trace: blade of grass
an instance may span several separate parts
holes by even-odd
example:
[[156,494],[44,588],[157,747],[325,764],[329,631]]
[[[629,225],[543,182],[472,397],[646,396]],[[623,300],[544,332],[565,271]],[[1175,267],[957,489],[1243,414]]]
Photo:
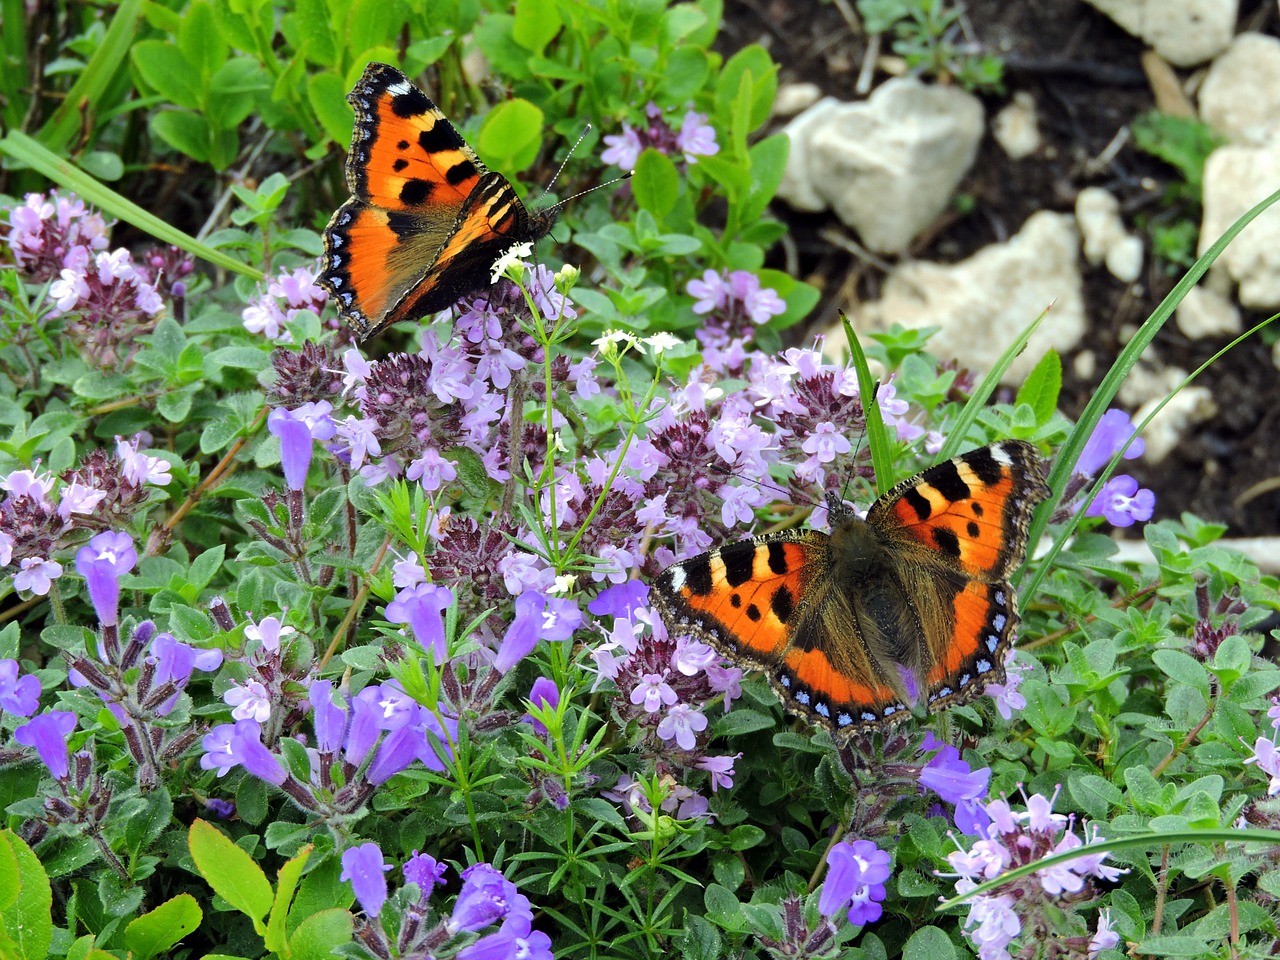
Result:
[[1138,424],[1132,436],[1113,456],[1107,465],[1097,476],[1089,493],[1055,539],[1049,551],[1039,563],[1022,593],[1023,597],[1031,597],[1051,568],[1056,558],[1073,535],[1087,508],[1122,461],[1125,452],[1131,444],[1174,397],[1229,351],[1252,336],[1277,319],[1278,313],[1258,324],[1223,347],[1191,373],[1175,388]]
[[[1084,446],[1094,427],[1109,407],[1123,381],[1186,294],[1199,280],[1228,244],[1250,222],[1280,198],[1280,191],[1276,191],[1244,214],[1201,256],[1138,330],[1122,351],[1095,391],[1073,430],[1068,436],[1053,463],[1048,479],[1051,493],[1046,502],[1042,503],[1033,518],[1029,533],[1029,542],[1034,545],[1044,533],[1049,518],[1056,508]],[[1014,577],[1015,585],[1024,574],[1020,570]],[[1036,584],[1042,577],[1037,575]]]
[[9,131],[0,141],[0,152],[31,167],[55,183],[74,191],[83,199],[94,204],[108,214],[141,229],[161,242],[174,245],[219,267],[261,280],[262,272],[182,232],[123,197],[45,147],[33,138],[19,131]]
[[877,495],[889,489],[896,480],[891,446],[881,411],[875,397],[876,389],[865,354],[848,318],[842,311],[840,315],[857,377],[864,415],[867,437],[876,479]]
[[135,38],[137,22],[142,11],[142,0],[121,0],[112,14],[103,39],[73,84],[63,101],[37,134],[41,144],[55,152],[66,147],[81,129],[83,113],[93,115],[104,92],[112,82],[124,61]]

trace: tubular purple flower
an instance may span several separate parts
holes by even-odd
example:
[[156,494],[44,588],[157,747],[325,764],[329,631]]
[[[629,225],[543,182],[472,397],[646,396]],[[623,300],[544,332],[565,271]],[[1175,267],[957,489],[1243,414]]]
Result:
[[531,651],[539,640],[558,641],[567,640],[582,622],[582,614],[575,601],[561,598],[550,598],[535,591],[527,591],[515,600],[516,615],[503,638],[493,665],[500,673],[505,673]]
[[41,687],[37,678],[31,675],[19,676],[20,665],[15,659],[0,660],[0,710],[20,716],[30,716],[38,710]]
[[435,663],[439,666],[447,657],[447,645],[444,631],[443,612],[454,602],[454,595],[448,588],[428,583],[421,583],[401,590],[393,601],[386,606],[386,616],[391,623],[407,624],[420,644],[431,654]]
[[131,571],[137,562],[137,553],[129,534],[117,531],[105,531],[93,537],[86,546],[81,548],[76,554],[76,569],[85,579],[92,603],[101,624],[108,627],[118,625],[119,580],[122,575]]
[[343,867],[339,880],[351,883],[357,899],[368,916],[377,918],[388,897],[388,889],[385,873],[393,867],[385,862],[382,852],[376,843],[367,842],[359,846],[347,849],[341,856]]
[[332,405],[327,401],[304,404],[294,409],[275,408],[268,417],[268,430],[280,439],[281,449],[281,463],[287,486],[293,491],[301,491],[304,487],[314,448],[313,440],[326,440],[332,438],[337,430],[331,417]]
[[553,960],[550,937],[539,931],[533,931],[526,937],[520,937],[506,930],[502,930],[484,937],[460,950],[457,955],[458,960]]
[[447,925],[451,933],[475,932],[502,920],[509,914],[518,892],[513,884],[494,868],[487,863],[476,863],[462,872],[463,885]]
[[368,768],[367,775],[370,782],[376,785],[382,784],[393,775],[406,769],[421,749],[421,735],[413,726],[403,726],[390,732],[380,743],[374,759]]
[[308,699],[312,707],[312,723],[316,738],[316,746],[321,753],[336,754],[341,748],[346,726],[347,715],[344,709],[334,704],[332,696],[332,682],[316,680],[309,687]]
[[[1136,429],[1130,419],[1129,415],[1118,409],[1110,409],[1100,418],[1086,443],[1074,468],[1074,473],[1093,477],[1103,468],[1134,433]],[[1143,438],[1137,438],[1125,451],[1123,459],[1133,459],[1141,456],[1145,448]]]
[[639,580],[628,580],[622,583],[613,585],[603,590],[588,603],[588,611],[597,616],[609,616],[629,618],[634,610],[647,606],[649,586]]
[[445,883],[443,876],[447,869],[446,865],[438,862],[435,858],[427,854],[420,854],[416,849],[410,858],[403,866],[403,872],[406,882],[417,884],[420,890],[420,903],[424,903],[429,899],[434,887]]
[[[155,667],[155,687],[171,682],[181,691],[185,688],[193,671],[212,672],[221,667],[223,656],[220,649],[198,649],[176,640],[172,634],[165,632],[156,635],[151,643],[148,659]],[[159,716],[167,715],[176,705],[179,694],[175,694],[155,709]]]
[[1139,487],[1137,480],[1128,475],[1120,475],[1111,478],[1097,493],[1086,511],[1086,516],[1103,516],[1112,526],[1127,527],[1138,521],[1144,522],[1150,519],[1154,512],[1155,496],[1151,490]]
[[[549,707],[554,709],[559,706],[560,692],[554,681],[546,677],[539,677],[534,681],[528,697],[530,704],[535,707]],[[546,735],[547,731],[544,725],[536,718],[527,713],[521,719],[531,724],[538,735]]]
[[65,782],[69,773],[68,738],[76,727],[76,715],[68,711],[51,711],[35,717],[14,731],[14,739],[22,745],[33,747],[41,760],[55,779]]
[[261,729],[259,724],[252,720],[239,720],[234,725],[228,724],[219,725],[203,738],[202,744],[206,751],[199,762],[203,769],[217,769],[220,778],[236,766],[241,765],[253,776],[277,786],[282,785],[288,776],[278,758],[261,743]]
[[881,904],[886,895],[885,882],[890,874],[890,855],[868,840],[858,840],[851,843],[842,841],[833,847],[827,857],[829,871],[819,901],[819,911],[826,916],[832,916],[848,905],[848,918],[851,925],[862,926],[879,919],[883,911]]

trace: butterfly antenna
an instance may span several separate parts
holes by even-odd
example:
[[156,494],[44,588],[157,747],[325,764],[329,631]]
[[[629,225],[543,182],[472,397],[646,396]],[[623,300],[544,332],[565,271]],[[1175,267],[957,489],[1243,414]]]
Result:
[[[582,132],[572,146],[548,183],[544,191],[544,195],[550,192],[564,170],[570,158],[592,129],[591,123],[587,123]],[[552,208],[558,210],[571,202],[597,190],[611,186],[631,177],[635,171],[628,171],[624,175],[586,189],[554,204]]]
[[[866,436],[866,430],[864,425],[864,430],[857,436],[857,444],[854,448],[851,462],[856,470],[857,459]],[[879,380],[875,380],[871,393],[871,402],[875,403],[881,384]],[[841,499],[845,501],[850,478],[846,477],[845,483],[841,493]]]

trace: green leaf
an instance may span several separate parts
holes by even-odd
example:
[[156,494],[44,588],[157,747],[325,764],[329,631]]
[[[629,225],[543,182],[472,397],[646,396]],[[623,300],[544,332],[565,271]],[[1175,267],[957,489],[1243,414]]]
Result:
[[228,57],[228,48],[217,29],[212,9],[207,2],[198,1],[189,5],[182,20],[177,39],[177,43],[187,62],[187,74],[194,72],[195,77],[203,86]]
[[53,935],[52,914],[52,892],[48,877],[40,861],[23,840],[14,831],[0,831],[0,861],[16,865],[17,879],[7,887],[16,894],[0,912],[0,934],[7,936],[12,955],[17,960],[44,960],[48,957]]
[[516,98],[497,105],[486,117],[476,138],[476,150],[488,165],[511,174],[527,169],[534,161],[541,149],[545,117],[541,109],[527,100]]
[[1062,384],[1062,366],[1060,357],[1056,351],[1049,350],[1025,379],[1016,396],[1015,405],[1029,404],[1035,412],[1037,426],[1045,426],[1056,412],[1058,400]]
[[192,66],[183,52],[169,42],[157,40],[143,40],[133,45],[130,54],[134,65],[143,81],[171,104],[192,109],[198,108],[203,100],[199,72],[193,72]]
[[262,922],[271,909],[274,897],[269,881],[252,857],[209,823],[197,818],[188,832],[188,845],[197,870],[215,892],[235,908],[250,918],[260,936],[266,930]]
[[264,940],[267,950],[284,955],[286,944],[286,921],[293,898],[304,869],[315,846],[309,844],[300,851],[298,855],[285,863],[280,869],[277,879],[277,889]]
[[1199,690],[1207,696],[1210,688],[1210,678],[1208,670],[1198,661],[1181,651],[1169,649],[1161,649],[1153,652],[1151,658],[1155,665],[1170,678]]
[[345,81],[335,72],[324,72],[310,76],[307,81],[307,94],[308,102],[327,135],[336,142],[344,145],[350,142],[354,123],[353,112],[345,97],[346,89]]
[[951,960],[957,956],[955,946],[943,930],[934,926],[926,926],[915,931],[904,945],[902,955],[903,960]]
[[634,175],[631,182],[634,195],[640,208],[651,213],[660,224],[676,205],[680,192],[680,178],[674,163],[667,157],[655,149],[646,148],[640,155],[636,163]]
[[514,12],[515,16],[512,35],[516,42],[531,52],[540,55],[548,44],[562,28],[562,21],[557,0],[517,0]]
[[335,908],[320,911],[308,917],[300,923],[289,941],[289,947],[292,953],[292,960],[329,960],[337,954],[337,949],[351,942],[354,923],[351,914],[344,910]]
[[187,894],[179,894],[128,924],[124,936],[126,945],[137,960],[145,960],[169,950],[189,934],[198,928],[204,916],[195,898]]
[[152,134],[177,151],[199,162],[208,162],[210,158],[210,135],[208,125],[204,119],[195,113],[183,110],[163,110],[152,114],[148,122]]

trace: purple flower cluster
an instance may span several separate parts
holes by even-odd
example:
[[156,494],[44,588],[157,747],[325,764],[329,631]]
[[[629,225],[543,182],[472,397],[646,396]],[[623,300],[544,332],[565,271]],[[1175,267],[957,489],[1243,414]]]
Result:
[[27,195],[24,204],[10,208],[6,241],[18,269],[32,282],[41,283],[59,275],[63,270],[82,271],[87,268],[95,253],[105,249],[109,242],[107,224],[99,213],[89,208],[73,193],[63,197],[54,190],[48,194],[32,193]]
[[353,697],[348,695],[335,702],[332,682],[314,680],[307,689],[316,744],[308,753],[311,763],[310,779],[304,784],[296,779],[271,744],[264,741],[262,724],[251,716],[214,727],[203,739],[202,767],[222,777],[238,766],[257,778],[279,787],[304,810],[327,817],[347,816],[361,808],[379,785],[418,761],[431,770],[442,771],[457,739],[457,721],[447,716],[440,716],[420,706],[395,683],[367,686]]
[[702,346],[722,349],[735,342],[740,344],[750,342],[754,336],[754,328],[785,312],[787,305],[772,288],[763,287],[757,274],[746,271],[716,271],[707,269],[701,279],[689,280],[686,290],[694,299],[693,312],[702,317],[702,322],[695,335]]
[[[1119,410],[1110,409],[1101,417],[1085,445],[1075,467],[1075,474],[1063,498],[1065,502],[1083,489],[1087,481],[1103,469],[1125,444],[1129,444],[1123,455],[1124,459],[1134,459],[1144,452],[1145,445],[1140,437],[1128,443],[1136,430],[1128,415]],[[1112,476],[1097,492],[1085,512],[1085,516],[1105,518],[1112,526],[1123,527],[1150,520],[1154,512],[1155,498],[1153,491],[1141,488],[1134,478],[1126,474]]]
[[606,148],[599,159],[606,164],[615,164],[624,172],[633,170],[642,151],[647,148],[652,148],[667,156],[682,155],[686,163],[694,164],[700,156],[712,156],[719,152],[715,128],[708,123],[707,116],[690,108],[684,115],[678,132],[669,124],[662,109],[651,101],[646,107],[646,125],[636,129],[624,120],[621,134],[608,135],[603,138]]
[[265,293],[249,303],[242,311],[242,322],[246,330],[278,343],[289,343],[293,340],[286,327],[300,313],[305,311],[320,315],[329,298],[327,292],[314,281],[319,267],[313,266],[284,271],[269,279]]
[[[642,749],[656,757],[658,774],[672,777],[663,806],[683,818],[706,813],[708,800],[674,779],[677,770],[708,772],[712,791],[732,787],[735,757],[708,755],[705,748],[708,720],[701,707],[715,696],[724,697],[725,711],[741,693],[741,670],[721,665],[719,656],[705,644],[687,637],[671,638],[647,604],[648,587],[635,580],[604,589],[587,607],[597,617],[612,617],[613,625],[605,641],[592,649],[599,682],[612,681],[620,693],[611,700],[614,715],[623,728],[635,723],[642,736]],[[647,809],[648,804],[635,781],[625,775],[613,789],[613,798],[634,809]]]
[[30,469],[18,469],[0,478],[0,568],[11,566],[18,568],[12,580],[15,590],[43,596],[64,572],[63,565],[55,556],[90,532],[123,527],[147,497],[146,485],[166,485],[171,481],[167,461],[139,452],[140,436],[127,441],[117,437],[117,456],[97,450],[85,457],[79,468],[64,473],[58,478]]
[[[461,888],[449,915],[431,924],[430,898],[435,886],[445,884],[446,865],[416,851],[402,866],[404,880],[417,887],[416,897],[407,888],[400,893],[401,907],[393,951],[384,928],[377,920],[390,896],[386,874],[393,869],[376,843],[368,842],[343,851],[341,880],[349,883],[367,918],[359,922],[356,935],[375,956],[433,957],[438,955],[455,956],[461,960],[552,960],[551,941],[546,934],[532,929],[533,915],[531,902],[502,873],[487,863],[476,863],[461,871]],[[497,929],[476,939],[474,935],[496,925]]]
[[[1073,917],[1075,912],[1066,908],[1092,898],[1092,879],[1113,881],[1126,871],[1103,864],[1107,854],[1082,852],[1074,858],[1004,885],[997,892],[972,898],[965,932],[975,946],[980,960],[1010,960],[1009,946],[1025,929],[1035,931],[1039,940],[1050,930],[1059,944],[1078,939],[1082,953],[1088,946],[1089,937],[1068,935],[1073,931],[1055,931],[1054,918]],[[1084,840],[1075,834],[1071,819],[1052,811],[1053,799],[1037,794],[1028,798],[1026,812],[1014,811],[1003,798],[985,804],[985,813],[990,822],[970,850],[959,849],[947,858],[958,875],[956,890],[963,895],[982,883],[996,879],[1013,868],[1034,863],[1056,853],[1078,850],[1102,838],[1086,829]],[[1094,937],[1102,937],[1105,931],[1100,929]]]

